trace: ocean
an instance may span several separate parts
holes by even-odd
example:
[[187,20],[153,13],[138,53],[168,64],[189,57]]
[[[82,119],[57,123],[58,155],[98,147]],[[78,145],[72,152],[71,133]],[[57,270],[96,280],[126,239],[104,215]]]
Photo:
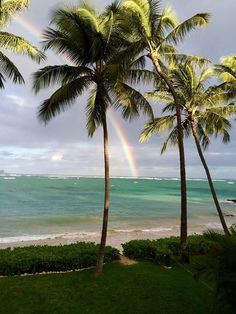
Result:
[[[103,195],[104,182],[102,178],[39,176],[2,176],[0,178],[0,245],[30,241],[56,239],[63,239],[63,243],[78,240],[85,240],[98,241],[102,221],[103,203],[104,193]],[[121,242],[133,238],[152,238],[179,233],[180,211],[180,181],[176,178],[111,178],[111,187],[110,213],[109,224],[109,237]],[[188,207],[189,229],[191,233],[214,228],[221,228],[214,204],[212,200],[207,181],[203,179],[189,179],[187,183],[188,187]],[[232,200],[236,199],[236,180],[215,180],[214,182],[222,208],[225,214],[228,225],[236,224],[236,204]]]

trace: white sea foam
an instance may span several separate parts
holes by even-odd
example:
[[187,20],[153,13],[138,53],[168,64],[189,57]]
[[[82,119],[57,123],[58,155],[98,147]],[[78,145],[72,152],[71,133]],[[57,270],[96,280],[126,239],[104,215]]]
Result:
[[226,182],[228,180],[222,179],[214,179],[211,181],[218,182]]
[[29,241],[35,241],[40,240],[53,239],[64,236],[62,235],[64,234],[44,234],[40,235],[26,235],[10,237],[0,238],[0,243],[4,244],[5,243],[13,243]]
[[15,243],[31,241],[47,240],[60,238],[61,239],[81,239],[85,238],[92,237],[99,235],[99,233],[95,232],[78,232],[74,233],[70,233],[52,234],[30,235],[23,235],[19,236],[9,237],[0,238],[0,244]]
[[206,226],[208,229],[222,229],[222,227],[220,223],[212,222],[211,223],[207,223]]
[[220,200],[220,203],[225,204],[236,204],[236,201],[228,200]]
[[114,229],[109,231],[113,231],[119,233],[127,233],[138,232],[139,230],[139,232],[142,230],[132,229]]
[[131,233],[135,232],[150,233],[157,233],[161,232],[170,231],[172,230],[172,228],[160,227],[156,228],[144,229],[116,229],[112,230],[115,232],[122,233]]
[[232,181],[228,181],[227,184],[234,184],[234,182]]
[[158,228],[143,229],[140,231],[147,233],[157,233],[161,232],[170,231],[172,230],[172,228],[160,227]]
[[62,235],[61,238],[66,239],[81,238],[93,237],[99,235],[99,233],[97,232],[87,232],[83,231],[85,232],[68,233]]
[[2,179],[7,180],[15,180],[16,178],[17,177],[13,177],[9,176],[11,177],[5,177]]

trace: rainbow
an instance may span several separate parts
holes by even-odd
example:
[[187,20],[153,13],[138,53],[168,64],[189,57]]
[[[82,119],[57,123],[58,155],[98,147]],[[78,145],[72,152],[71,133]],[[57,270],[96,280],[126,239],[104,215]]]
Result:
[[[108,112],[108,117],[117,135],[128,163],[131,173],[132,177],[139,177],[139,173],[135,157],[125,131],[120,124],[120,123],[113,110],[110,109]],[[40,30],[30,21],[18,14],[14,17],[14,21],[17,23],[26,30],[32,35],[37,38],[41,38],[42,34]],[[65,61],[71,63],[66,56],[62,56],[64,57],[60,57]]]

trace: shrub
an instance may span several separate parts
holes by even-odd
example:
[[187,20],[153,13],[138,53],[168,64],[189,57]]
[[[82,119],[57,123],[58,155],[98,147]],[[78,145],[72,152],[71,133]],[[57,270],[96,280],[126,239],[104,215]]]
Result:
[[155,257],[156,251],[156,246],[155,241],[147,240],[132,240],[124,244],[122,244],[123,250],[123,254],[128,257],[134,259],[152,259]]
[[231,231],[231,235],[223,235],[216,232],[210,231],[204,234],[205,239],[209,241],[212,244],[208,254],[195,264],[196,276],[197,277],[204,275],[214,279],[215,287],[216,287],[215,292],[217,296],[219,303],[219,309],[220,313],[235,313],[236,305],[236,238],[236,233]]
[[[92,243],[79,242],[77,243],[68,245],[52,246],[33,246],[10,249],[11,248],[0,250],[0,275],[17,275],[27,273],[35,273],[55,271],[62,271],[73,270],[97,265],[96,264],[98,255],[99,245]],[[110,262],[119,259],[119,252],[118,250],[108,246],[105,252],[105,262]]]
[[[169,266],[172,262],[172,256],[180,256],[180,237],[171,236],[173,237],[164,238],[156,240],[133,240],[126,243],[122,244],[123,250],[124,255],[130,258],[139,259],[151,259],[159,264]],[[188,250],[190,255],[198,255],[205,254],[210,251],[215,244],[204,236],[195,234],[188,237]]]
[[126,256],[130,258],[139,259],[151,259],[159,264],[167,266],[170,266],[171,262],[171,257],[172,253],[168,247],[163,243],[159,245],[158,241],[154,240],[153,241],[149,240],[133,240],[123,244],[122,243],[123,250],[123,254]]

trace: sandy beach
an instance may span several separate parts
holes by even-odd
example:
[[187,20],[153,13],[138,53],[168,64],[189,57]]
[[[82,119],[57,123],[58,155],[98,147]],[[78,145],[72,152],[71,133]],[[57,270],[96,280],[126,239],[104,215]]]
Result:
[[[175,225],[166,224],[161,226],[156,225],[156,228],[138,230],[116,230],[118,231],[110,230],[108,232],[107,241],[107,245],[117,248],[122,252],[122,244],[131,240],[140,239],[150,239],[152,240],[160,238],[179,235],[179,226],[177,220]],[[100,243],[100,232],[75,232],[73,233],[67,233],[56,236],[48,236],[48,238],[33,240],[25,240],[12,242],[0,243],[0,248],[2,249],[10,247],[20,247],[34,245],[60,245],[69,244],[77,242],[91,242]],[[217,220],[213,220],[208,222],[204,224],[200,221],[189,220],[189,234],[200,234],[209,229],[213,229],[221,231],[221,226]],[[227,220],[229,226],[235,223],[235,217]]]

